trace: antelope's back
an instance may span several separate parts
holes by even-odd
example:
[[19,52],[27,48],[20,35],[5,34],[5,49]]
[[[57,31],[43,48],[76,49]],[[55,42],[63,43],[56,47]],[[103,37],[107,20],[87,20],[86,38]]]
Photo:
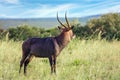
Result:
[[30,41],[30,54],[32,54],[37,57],[48,57],[55,53],[56,49],[55,51],[54,38],[52,37],[49,37],[45,38],[31,38]]

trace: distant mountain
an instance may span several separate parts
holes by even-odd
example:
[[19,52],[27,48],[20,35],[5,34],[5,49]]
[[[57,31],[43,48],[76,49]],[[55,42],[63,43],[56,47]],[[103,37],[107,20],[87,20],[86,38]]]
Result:
[[[41,27],[46,28],[50,28],[55,27],[60,24],[58,23],[56,18],[36,18],[22,19],[16,18],[18,19],[11,19],[7,18],[9,19],[6,18],[4,19],[0,19],[0,27],[4,29],[11,27],[14,27],[25,24],[32,26]],[[101,15],[92,15],[94,16],[90,16],[78,18],[77,19],[81,22],[80,23],[84,25],[89,19],[93,18],[97,18]],[[77,18],[73,18],[69,18],[70,21],[72,21],[76,19]],[[65,22],[64,18],[60,18],[63,23]]]
[[78,20],[84,24],[86,24],[86,22],[93,18],[97,18],[101,16],[102,15],[94,15],[90,16],[87,16],[79,18],[80,19]]

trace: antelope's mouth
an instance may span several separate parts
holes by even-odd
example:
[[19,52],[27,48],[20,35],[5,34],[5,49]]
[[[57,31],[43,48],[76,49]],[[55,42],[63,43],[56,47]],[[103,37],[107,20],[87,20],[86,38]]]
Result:
[[73,35],[72,38],[73,39],[77,36],[75,35]]

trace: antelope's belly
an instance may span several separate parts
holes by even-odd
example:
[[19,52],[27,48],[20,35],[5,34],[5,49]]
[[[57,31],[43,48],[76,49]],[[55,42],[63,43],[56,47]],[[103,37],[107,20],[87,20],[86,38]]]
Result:
[[52,55],[53,53],[54,55],[55,50],[52,46],[48,46],[42,45],[44,46],[37,45],[39,46],[36,45],[34,46],[32,46],[30,53],[31,54],[37,57],[48,57]]
[[49,51],[50,52],[45,51],[41,51],[39,52],[35,51],[31,51],[30,54],[34,55],[36,57],[48,57],[52,55],[53,53]]

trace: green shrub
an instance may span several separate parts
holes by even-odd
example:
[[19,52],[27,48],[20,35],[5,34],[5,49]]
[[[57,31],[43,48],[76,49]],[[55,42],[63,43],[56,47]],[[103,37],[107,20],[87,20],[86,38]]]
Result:
[[[71,21],[71,25],[75,26],[73,31],[76,35],[78,38],[83,39],[102,39],[111,40],[115,39],[120,40],[120,14],[116,13],[111,13],[103,15],[101,17],[89,20],[86,24],[87,25],[82,26],[78,20],[79,19],[75,19],[72,23]],[[9,40],[10,39],[12,39],[17,41],[22,40],[24,40],[28,38],[35,37],[44,37],[57,36],[60,32],[57,28],[47,29],[40,28],[36,27],[34,27],[26,25],[20,25],[22,26],[13,27],[15,28],[10,28],[3,32],[0,32],[0,39],[4,39],[7,33],[8,33]]]
[[54,36],[58,35],[59,32],[58,29],[54,28],[52,29],[48,29],[46,30],[42,28],[34,27],[26,25],[22,25],[14,28],[10,28],[7,30],[9,33],[9,39],[12,39],[16,41],[23,40],[34,37],[45,37]]
[[8,29],[9,35],[10,40],[11,39],[18,40],[24,40],[28,38],[35,37],[39,37],[41,33],[42,34],[44,31],[44,29],[35,27],[31,27],[27,25],[21,25],[23,26],[19,26],[15,28],[10,28]]
[[101,36],[102,38],[106,38],[108,40],[116,39],[120,39],[119,35],[120,29],[120,14],[116,13],[110,13],[108,14],[102,15],[102,16],[96,19],[92,19],[89,21],[88,22],[86,25],[90,28],[91,31],[95,38],[101,31]]

